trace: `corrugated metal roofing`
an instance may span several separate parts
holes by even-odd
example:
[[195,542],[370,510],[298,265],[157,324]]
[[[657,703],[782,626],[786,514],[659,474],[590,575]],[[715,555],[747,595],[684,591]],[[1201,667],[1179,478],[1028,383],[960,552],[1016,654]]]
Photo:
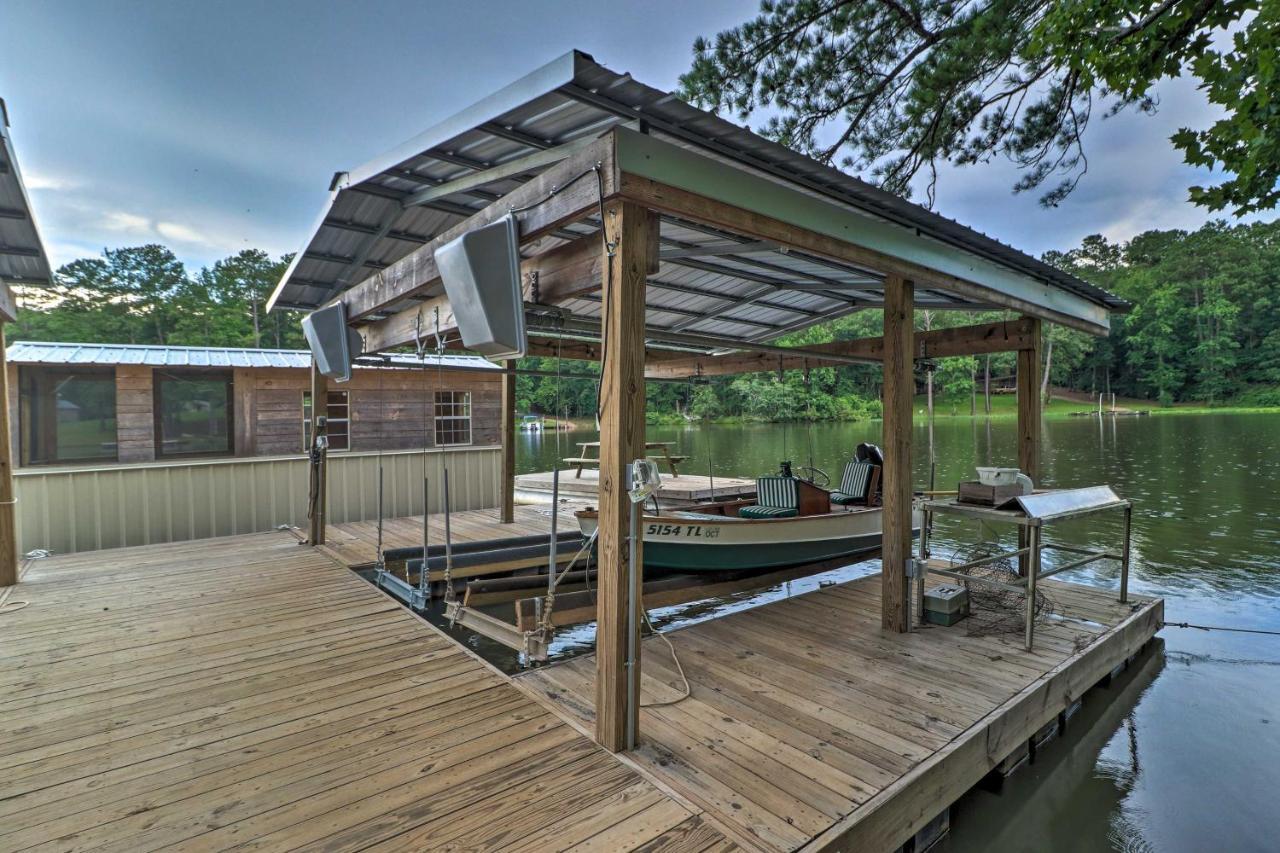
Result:
[[31,207],[16,159],[9,132],[8,114],[3,99],[0,99],[0,279],[10,284],[48,284],[51,279],[51,269]]
[[[22,341],[10,345],[5,353],[11,363],[74,365],[143,365],[161,367],[228,368],[310,368],[312,354],[303,350],[219,348],[213,347],[187,347],[121,344]],[[426,361],[433,366],[475,368],[500,370],[499,366],[477,356],[445,354],[438,363],[436,355],[430,354]],[[419,367],[423,363],[413,356],[396,356],[391,358],[392,366]]]
[[[538,169],[407,208],[400,203],[412,193],[546,149],[597,135],[615,125],[642,119],[650,133],[740,167],[784,181],[804,192],[828,198],[1078,296],[1110,310],[1126,310],[1128,304],[1105,291],[986,236],[778,144],[601,65],[574,50],[355,171],[334,176],[329,202],[307,246],[298,254],[273,295],[273,306],[312,309],[395,261],[530,178]],[[879,302],[883,279],[876,273],[755,243],[696,224],[663,217],[660,240],[667,255],[648,295],[650,326],[753,339],[765,339]],[[928,290],[916,294],[919,307],[976,307],[959,296]],[[715,315],[700,319],[664,309],[709,310]],[[591,222],[560,232],[566,238],[591,232]],[[683,291],[677,286],[705,292],[705,300]],[[674,257],[682,250],[699,250],[698,256]],[[727,246],[723,253],[701,254],[701,250]],[[590,299],[573,305],[590,313]],[[781,310],[780,302],[797,310]]]

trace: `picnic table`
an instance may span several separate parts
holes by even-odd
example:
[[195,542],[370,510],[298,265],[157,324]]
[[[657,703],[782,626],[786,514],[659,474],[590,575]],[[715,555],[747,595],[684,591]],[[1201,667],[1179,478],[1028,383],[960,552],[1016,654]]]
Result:
[[[576,469],[575,478],[580,478],[584,467],[589,466],[598,467],[600,461],[599,455],[600,442],[576,442],[580,450],[578,456],[565,458],[564,462],[573,465]],[[645,451],[655,450],[660,452],[650,455],[654,459],[665,463],[669,469],[673,478],[678,478],[677,465],[688,460],[689,456],[675,455],[670,454],[672,442],[655,442],[645,442]],[[590,454],[593,449],[596,455]]]

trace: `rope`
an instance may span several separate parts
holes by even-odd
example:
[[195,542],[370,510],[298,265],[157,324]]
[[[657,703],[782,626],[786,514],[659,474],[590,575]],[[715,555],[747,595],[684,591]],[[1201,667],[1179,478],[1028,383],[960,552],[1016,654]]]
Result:
[[[16,612],[30,606],[31,601],[25,600],[8,601],[16,586],[8,586],[0,594],[0,616]],[[19,582],[24,578],[29,567],[36,559],[43,559],[51,556],[52,552],[45,549],[34,549],[24,555],[24,559],[19,568],[18,578]]]
[[1280,630],[1253,629],[1221,626],[1212,626],[1196,624],[1185,622],[1163,622],[1161,627],[1169,627],[1186,628],[1207,631],[1216,631],[1276,636],[1280,636]]
[[678,698],[660,701],[641,702],[641,707],[661,707],[674,705],[688,698],[691,694],[691,686],[675,648],[673,644],[664,632],[659,631],[653,626],[647,609],[642,608],[643,620],[652,634],[662,639],[669,649],[677,671],[683,683],[682,693]]

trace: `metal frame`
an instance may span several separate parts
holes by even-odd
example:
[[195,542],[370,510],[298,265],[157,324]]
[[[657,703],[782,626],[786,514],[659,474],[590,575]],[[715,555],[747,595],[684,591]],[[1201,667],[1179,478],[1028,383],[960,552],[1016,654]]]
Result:
[[[919,541],[919,561],[925,568],[918,581],[917,604],[923,619],[923,601],[926,574],[933,574],[968,583],[978,583],[1022,594],[1026,597],[1025,630],[1025,648],[1030,652],[1034,644],[1035,598],[1037,583],[1054,575],[1104,559],[1118,560],[1121,564],[1119,603],[1128,604],[1128,577],[1130,568],[1132,503],[1122,499],[1096,506],[1070,510],[1045,517],[1030,516],[1021,511],[960,503],[956,498],[916,500],[916,509],[923,514],[921,535]],[[1027,546],[1013,550],[1004,551],[948,568],[929,566],[930,549],[929,536],[934,515],[947,515],[1015,525],[1027,531]],[[1099,550],[1045,542],[1043,531],[1048,524],[1118,509],[1124,510],[1122,550]],[[1025,557],[1027,574],[1017,581],[1008,583],[966,574],[962,571],[1012,557]],[[1055,550],[1078,554],[1078,558],[1045,571],[1041,570],[1044,550]]]

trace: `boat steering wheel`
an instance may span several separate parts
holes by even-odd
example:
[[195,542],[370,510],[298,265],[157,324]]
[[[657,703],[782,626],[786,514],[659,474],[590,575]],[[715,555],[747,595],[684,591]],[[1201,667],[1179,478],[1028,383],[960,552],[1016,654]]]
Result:
[[820,487],[825,487],[831,483],[829,475],[821,469],[810,466],[803,466],[796,469],[802,478]]

